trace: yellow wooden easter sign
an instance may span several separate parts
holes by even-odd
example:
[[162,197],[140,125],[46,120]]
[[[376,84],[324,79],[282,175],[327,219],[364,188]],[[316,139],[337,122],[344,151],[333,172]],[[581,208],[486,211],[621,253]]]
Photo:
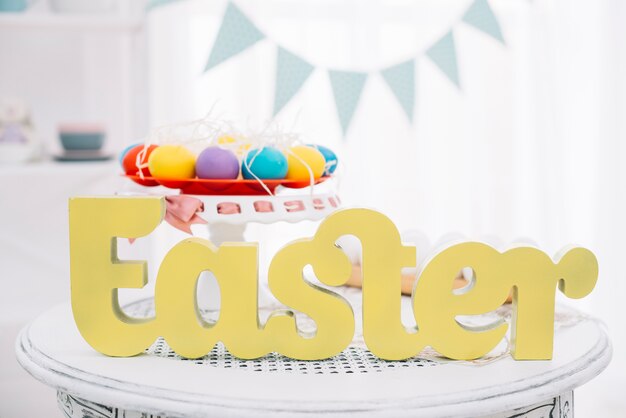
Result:
[[[314,320],[317,332],[309,335],[299,330],[292,311],[275,311],[263,325],[258,316],[257,244],[244,242],[226,243],[217,248],[206,239],[188,238],[175,245],[164,258],[158,272],[155,291],[155,318],[137,319],[127,316],[118,305],[118,288],[141,288],[147,284],[146,262],[140,261],[120,261],[116,255],[116,238],[136,238],[149,234],[163,219],[165,207],[163,197],[74,198],[70,200],[70,236],[72,305],[75,320],[81,334],[94,349],[110,356],[132,356],[142,353],[161,335],[180,356],[196,359],[206,354],[221,340],[233,355],[243,359],[255,359],[274,352],[296,359],[309,360],[329,358],[342,352],[352,340],[355,329],[355,318],[350,304],[338,294],[308,282],[303,277],[303,268],[311,264],[318,279],[327,286],[342,286],[352,273],[349,259],[334,243],[343,235],[354,235],[362,242],[363,308],[363,336],[368,349],[383,360],[400,360],[415,356],[428,345],[451,359],[475,359],[490,352],[505,335],[508,325],[503,322],[477,328],[468,327],[457,320],[457,316],[482,314],[498,309],[513,289],[512,355],[516,360],[550,359],[552,355],[556,286],[569,298],[583,298],[594,288],[598,273],[597,259],[589,250],[577,247],[566,250],[554,262],[542,251],[529,247],[517,247],[502,253],[483,243],[467,242],[451,246],[432,257],[423,269],[413,290],[412,305],[418,329],[407,329],[400,320],[401,269],[416,265],[415,247],[402,244],[398,230],[388,218],[379,212],[365,209],[343,209],[327,217],[320,225],[314,237],[295,241],[282,248],[274,257],[269,268],[269,287],[275,297],[290,308],[304,313]],[[196,284],[201,271],[212,271],[220,285],[221,307],[219,319],[215,324],[206,323],[199,314],[196,301]],[[470,266],[475,276],[463,291],[452,291],[453,280],[461,269]]]

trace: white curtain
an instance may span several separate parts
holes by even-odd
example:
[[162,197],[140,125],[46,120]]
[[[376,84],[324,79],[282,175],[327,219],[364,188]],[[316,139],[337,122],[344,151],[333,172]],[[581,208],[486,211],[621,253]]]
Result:
[[[391,216],[402,229],[419,229],[433,242],[451,232],[507,244],[520,238],[531,239],[552,255],[569,242],[587,246],[597,254],[602,272],[594,294],[576,305],[607,321],[615,347],[616,357],[601,386],[626,371],[626,334],[619,314],[626,288],[622,251],[626,209],[623,159],[626,154],[624,113],[625,75],[626,4],[617,0],[495,0],[489,1],[503,29],[505,47],[468,25],[454,26],[462,89],[456,89],[422,52],[463,15],[471,0],[429,1],[268,0],[235,2],[269,38],[203,75],[203,70],[227,2],[188,0],[155,10],[149,18],[150,118],[152,126],[203,116],[213,106],[214,114],[260,130],[271,119],[277,42],[319,67],[275,121],[285,129],[304,133],[310,141],[330,146],[338,152],[344,164],[341,194],[349,205],[376,207]],[[343,138],[325,68],[371,71],[417,56],[417,99],[414,121],[411,125],[379,74],[369,77],[350,129]]]

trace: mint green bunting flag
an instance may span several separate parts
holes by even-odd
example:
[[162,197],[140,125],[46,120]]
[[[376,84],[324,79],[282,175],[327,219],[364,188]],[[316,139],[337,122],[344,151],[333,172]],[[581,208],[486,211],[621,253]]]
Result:
[[408,118],[412,123],[415,98],[415,69],[414,60],[410,60],[388,68],[382,71],[381,74],[402,107]]
[[179,1],[181,0],[149,0],[149,1],[146,6],[146,11],[149,11],[155,8]]
[[224,61],[243,51],[265,37],[265,36],[231,1],[228,5],[224,16],[215,42],[205,68],[205,72]]
[[344,135],[347,131],[359,101],[365,82],[368,74],[356,72],[329,70],[329,75],[340,122]]
[[455,44],[452,31],[451,30],[427,50],[426,54],[454,84],[460,87],[458,72],[456,52]]
[[475,0],[464,15],[462,20],[466,23],[478,29],[494,38],[504,44],[504,40],[499,23],[490,6],[487,0]]
[[283,48],[279,46],[278,48],[276,68],[276,81],[273,116],[277,114],[291,99],[299,90],[311,74],[314,68],[311,64]]

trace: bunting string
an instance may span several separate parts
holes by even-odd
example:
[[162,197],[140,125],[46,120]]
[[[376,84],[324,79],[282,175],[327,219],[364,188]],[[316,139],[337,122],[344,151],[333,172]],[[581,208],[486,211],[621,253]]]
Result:
[[[378,70],[366,72],[352,71],[344,71],[316,66],[272,40],[277,49],[276,60],[276,77],[273,110],[273,116],[277,115],[298,93],[315,70],[327,70],[339,123],[345,137],[357,108],[367,81],[372,74],[379,74],[394,96],[409,122],[413,123],[416,97],[416,60],[422,56],[426,57],[455,88],[462,89],[454,32],[458,24],[465,24],[476,29],[504,46],[505,41],[497,18],[487,0],[474,0],[459,20],[444,32],[434,43],[411,59]],[[231,0],[227,5],[223,18],[204,70],[205,73],[227,60],[246,50],[267,37]],[[147,6],[149,10],[175,2],[180,0],[151,0]]]

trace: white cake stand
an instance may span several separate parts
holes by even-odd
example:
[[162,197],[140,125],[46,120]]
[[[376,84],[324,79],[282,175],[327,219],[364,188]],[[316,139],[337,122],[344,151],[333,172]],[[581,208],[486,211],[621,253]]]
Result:
[[258,223],[269,224],[281,221],[294,223],[306,220],[316,221],[322,219],[339,208],[341,202],[335,191],[331,180],[311,188],[291,189],[278,186],[275,191],[274,195],[191,195],[204,202],[204,211],[199,215],[207,221],[212,242],[217,245],[229,241],[242,241],[246,226],[250,223]]
[[[220,245],[225,242],[245,242],[245,230],[250,223],[270,224],[278,222],[286,222],[295,223],[303,221],[318,221],[329,215],[340,207],[341,201],[335,191],[336,187],[333,178],[314,186],[300,189],[291,189],[279,186],[275,190],[273,195],[190,195],[201,200],[204,204],[204,211],[199,215],[208,222],[207,226],[209,238],[213,244]],[[216,310],[220,307],[219,289],[216,281],[210,272],[203,272],[198,283],[197,294],[198,306],[203,309]],[[266,306],[271,304],[272,299],[265,287],[259,286],[259,306]],[[261,283],[267,283],[262,276]]]

